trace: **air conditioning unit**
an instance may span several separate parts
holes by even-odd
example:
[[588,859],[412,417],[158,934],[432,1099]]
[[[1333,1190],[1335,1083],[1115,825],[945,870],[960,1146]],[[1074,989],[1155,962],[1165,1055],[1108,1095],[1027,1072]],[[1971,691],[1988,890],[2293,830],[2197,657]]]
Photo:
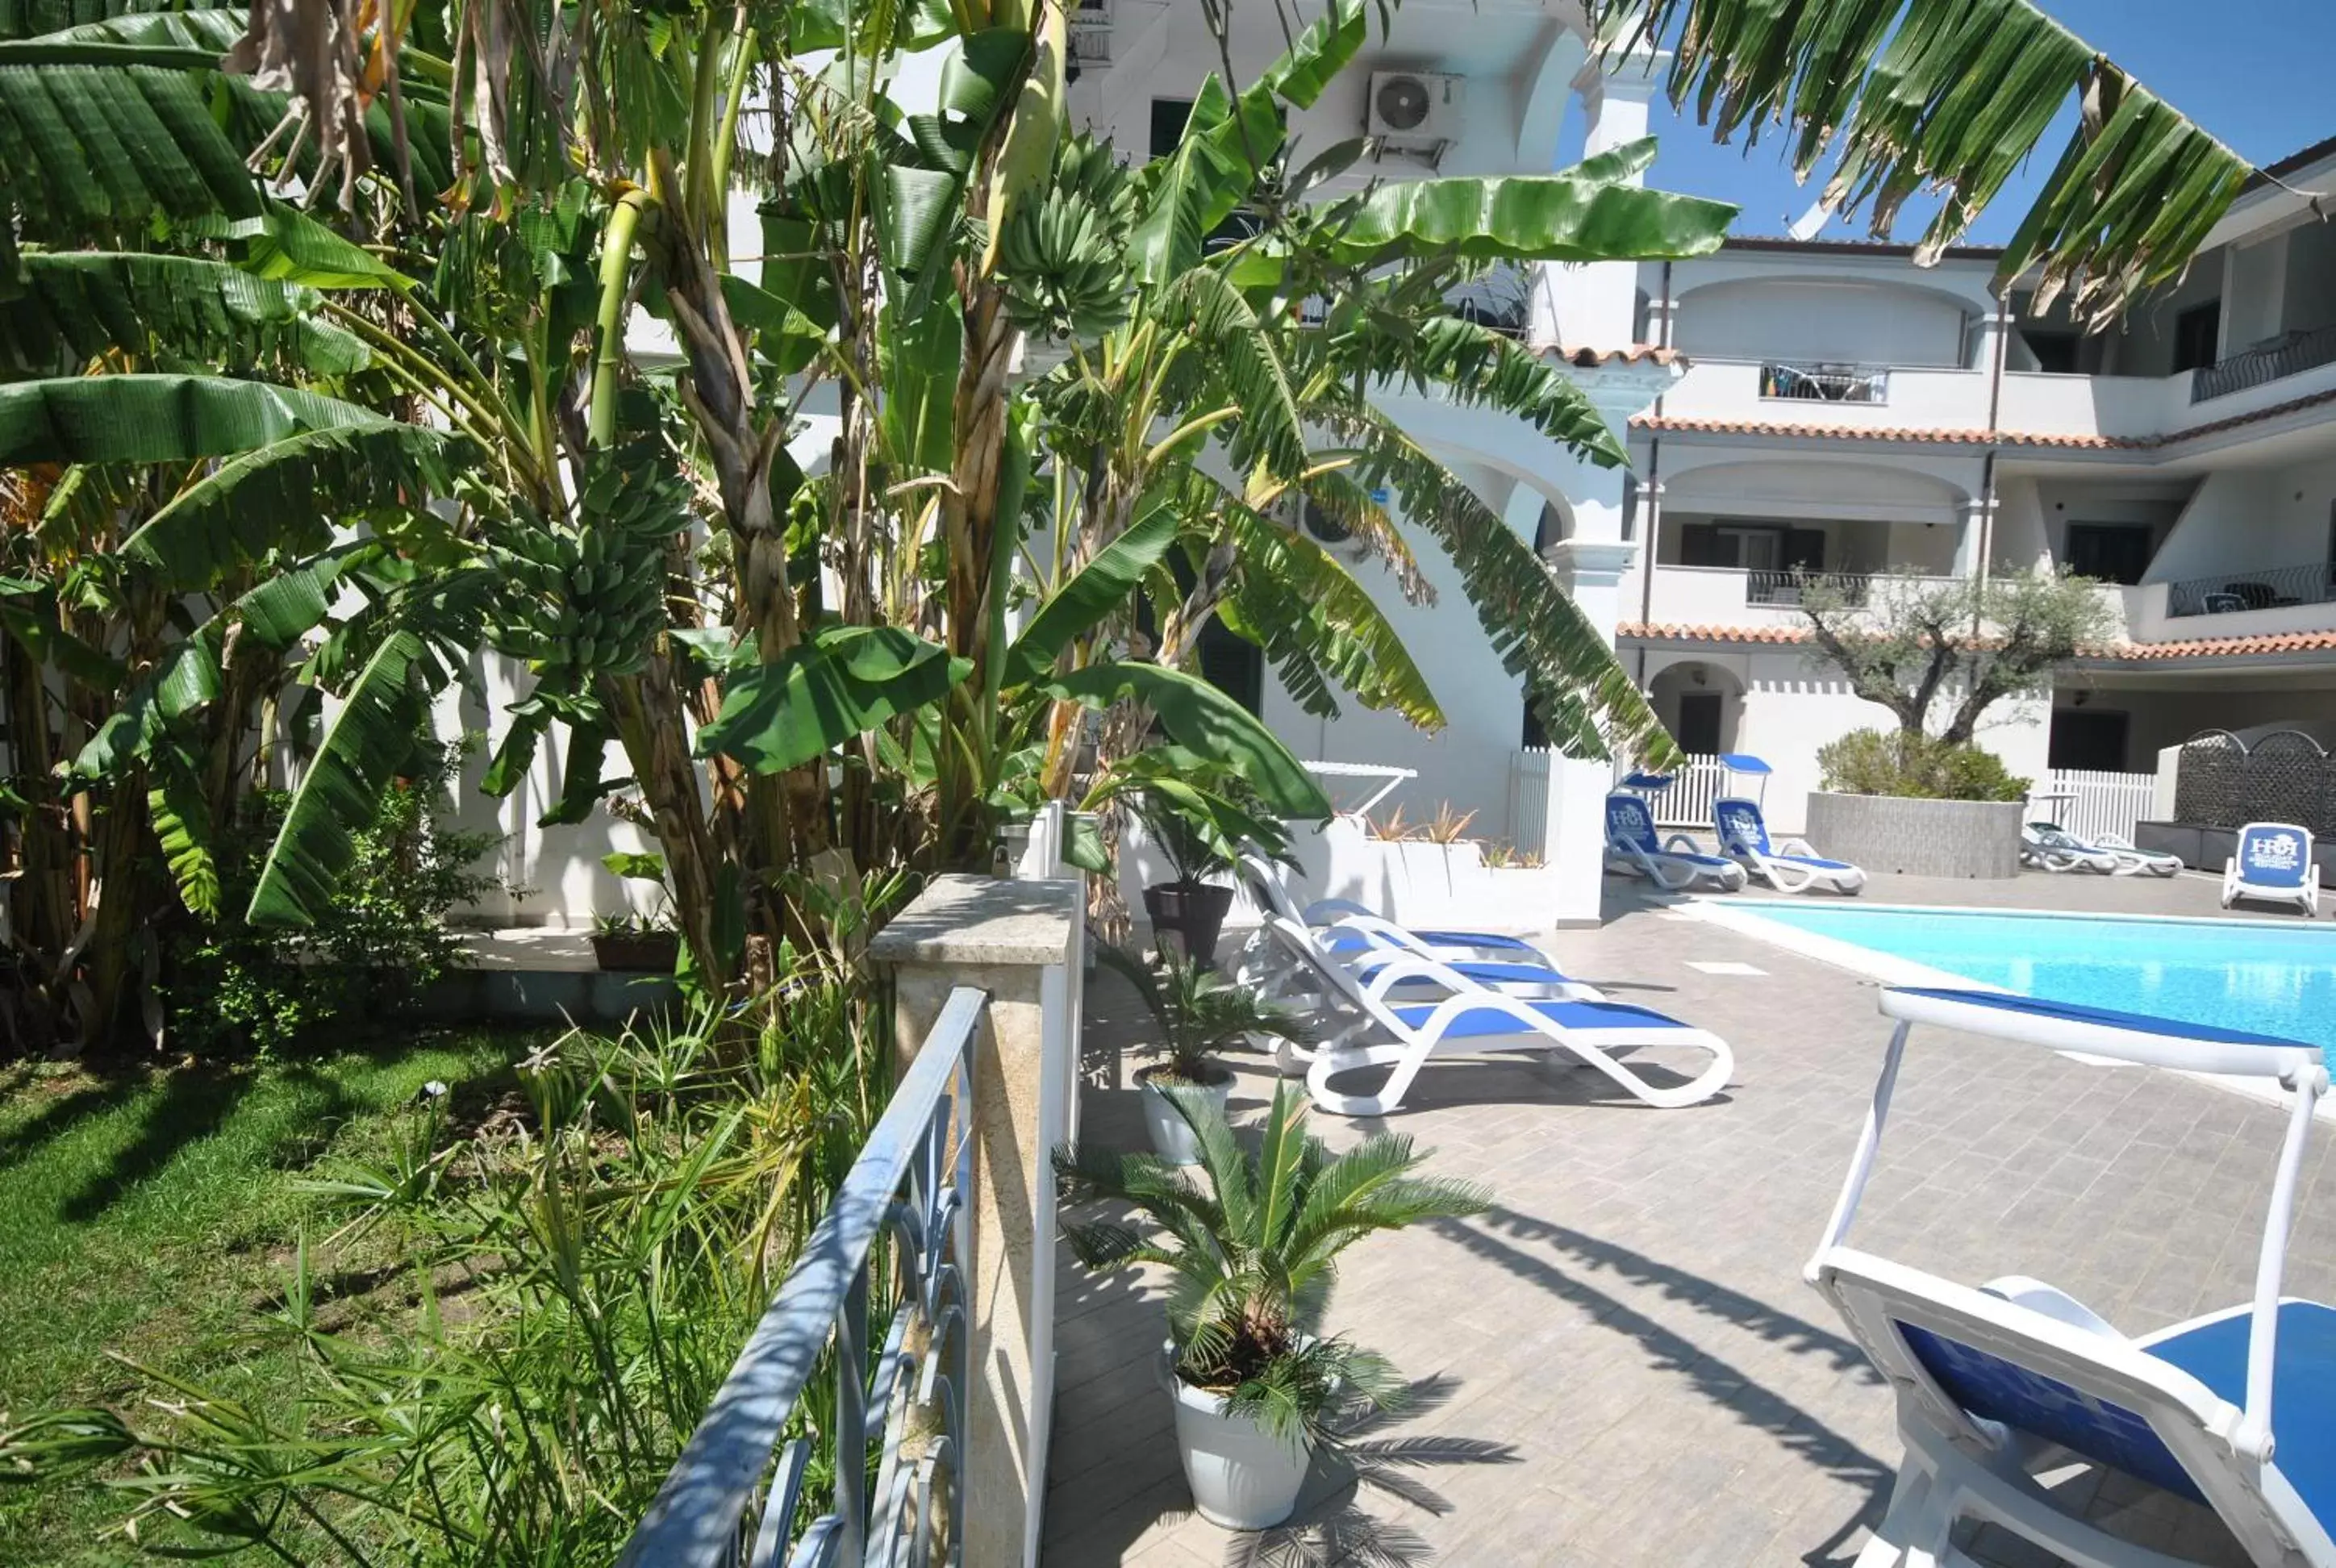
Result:
[[1369,78],[1366,130],[1368,134],[1392,145],[1406,148],[1434,147],[1457,139],[1465,81],[1460,76],[1409,72],[1375,72]]

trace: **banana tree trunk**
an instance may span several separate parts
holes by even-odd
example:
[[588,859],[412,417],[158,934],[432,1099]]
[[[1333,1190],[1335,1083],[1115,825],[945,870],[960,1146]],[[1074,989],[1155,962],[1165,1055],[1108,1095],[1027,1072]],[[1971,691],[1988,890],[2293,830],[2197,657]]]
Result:
[[728,985],[734,977],[732,966],[715,941],[713,919],[716,898],[715,863],[696,771],[689,754],[680,691],[669,656],[654,654],[638,675],[605,679],[602,692],[652,820],[672,882],[676,919],[697,970],[715,987]]

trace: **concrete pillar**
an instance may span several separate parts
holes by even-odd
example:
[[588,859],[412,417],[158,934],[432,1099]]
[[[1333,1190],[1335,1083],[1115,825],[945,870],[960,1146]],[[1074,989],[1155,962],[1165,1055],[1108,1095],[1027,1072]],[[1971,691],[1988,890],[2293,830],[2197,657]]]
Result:
[[[1535,267],[1529,341],[1535,346],[1618,348],[1632,343],[1639,263],[1617,260],[1579,264],[1539,263]],[[1583,156],[1586,160],[1646,136],[1651,99],[1660,86],[1660,70],[1669,56],[1640,52],[1618,61],[1601,79],[1594,62],[1574,83],[1582,99],[1586,124]],[[1643,175],[1633,175],[1628,183],[1643,184]]]
[[960,1370],[968,1445],[959,1482],[966,1501],[966,1568],[1034,1568],[1038,1549],[1052,1398],[1056,1193],[1050,1151],[1068,1137],[1079,1027],[1075,959],[1084,918],[1078,881],[1021,881],[954,874],[939,878],[871,942],[870,956],[891,979],[898,1065],[913,1057],[953,989],[972,985],[989,997],[973,1057],[974,1190],[966,1205],[973,1366]]

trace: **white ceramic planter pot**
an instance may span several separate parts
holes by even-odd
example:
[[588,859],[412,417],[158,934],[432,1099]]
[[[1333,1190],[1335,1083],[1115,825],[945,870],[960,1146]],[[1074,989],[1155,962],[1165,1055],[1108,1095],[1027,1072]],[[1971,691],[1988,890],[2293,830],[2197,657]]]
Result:
[[1271,1436],[1251,1418],[1226,1415],[1222,1397],[1185,1384],[1174,1375],[1175,1350],[1172,1343],[1163,1349],[1161,1376],[1175,1403],[1175,1423],[1181,1458],[1197,1511],[1211,1522],[1231,1530],[1258,1531],[1283,1524],[1293,1513],[1309,1472],[1309,1456],[1302,1440],[1295,1445]]
[[[1201,1151],[1196,1135],[1171,1100],[1153,1085],[1153,1075],[1161,1069],[1144,1069],[1137,1075],[1149,1139],[1156,1154],[1169,1164],[1192,1166],[1201,1163]],[[1216,1081],[1199,1086],[1220,1116],[1226,1113],[1233,1080],[1231,1073],[1218,1066]]]

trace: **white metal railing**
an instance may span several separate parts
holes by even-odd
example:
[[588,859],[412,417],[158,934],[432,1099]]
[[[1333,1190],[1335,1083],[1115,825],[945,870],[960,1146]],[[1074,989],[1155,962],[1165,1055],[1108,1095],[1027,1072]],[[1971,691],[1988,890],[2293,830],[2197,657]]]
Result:
[[2131,839],[2136,824],[2153,811],[2156,774],[2084,770],[2052,770],[2046,774],[2042,787],[2033,792],[2034,797],[2061,797],[2044,802],[2039,809],[2082,841],[2096,842],[2106,833]]
[[1548,842],[1548,815],[1552,754],[1546,747],[1521,749],[1513,755],[1510,776],[1510,841],[1516,852],[1551,857],[1552,848]]
[[[970,1359],[968,1203],[972,1191],[973,1043],[987,999],[982,991],[963,986],[953,991],[834,1200],[755,1329],[619,1560],[619,1568],[770,1568],[784,1563],[836,1568],[961,1561],[967,1455],[963,1379]],[[803,1495],[813,1450],[810,1436],[784,1437],[794,1407],[821,1368],[833,1368],[833,1494],[822,1509]],[[886,1334],[881,1350],[871,1357],[871,1329]],[[871,1443],[881,1444],[871,1485]]]

